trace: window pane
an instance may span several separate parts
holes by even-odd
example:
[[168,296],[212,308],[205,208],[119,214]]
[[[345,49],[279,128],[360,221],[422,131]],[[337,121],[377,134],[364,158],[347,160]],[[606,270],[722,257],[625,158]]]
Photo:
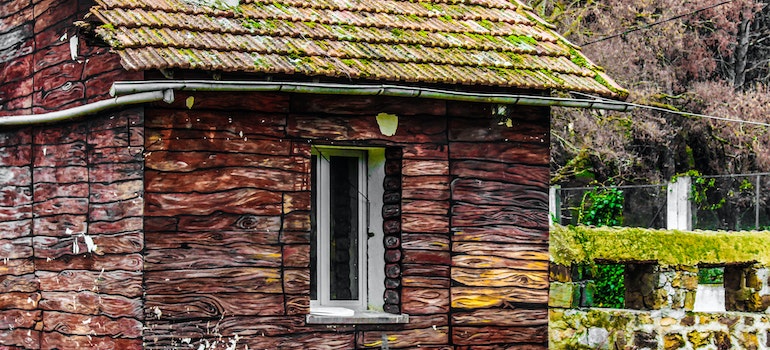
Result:
[[317,197],[317,188],[316,190],[317,182],[317,156],[313,155],[311,158],[311,215],[311,233],[310,240],[311,246],[310,255],[310,271],[311,275],[310,279],[311,285],[311,300],[318,300],[317,289],[318,274],[317,261],[317,234],[317,207],[316,203]]
[[330,202],[331,222],[330,241],[330,300],[355,300],[359,299],[358,290],[358,266],[359,262],[358,249],[358,194],[360,190],[358,186],[358,165],[359,159],[354,157],[331,156],[330,160]]

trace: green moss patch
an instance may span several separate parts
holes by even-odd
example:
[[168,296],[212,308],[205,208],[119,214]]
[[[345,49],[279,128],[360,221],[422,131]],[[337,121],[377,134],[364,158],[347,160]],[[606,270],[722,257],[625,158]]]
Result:
[[598,260],[619,262],[654,261],[663,266],[710,264],[723,264],[756,262],[770,266],[770,231],[749,231],[735,232],[662,230],[638,228],[621,228],[574,226],[553,226],[550,235],[550,248],[551,260],[555,263],[565,265],[580,263],[592,264]]

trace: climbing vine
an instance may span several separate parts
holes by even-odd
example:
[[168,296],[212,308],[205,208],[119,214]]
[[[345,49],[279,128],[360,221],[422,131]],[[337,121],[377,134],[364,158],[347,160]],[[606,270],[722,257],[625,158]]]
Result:
[[[604,188],[587,191],[583,196],[579,218],[581,224],[597,226],[618,226],[622,225],[624,196],[622,191],[616,188]],[[595,293],[593,303],[597,307],[623,308],[625,295],[624,274],[625,266],[620,264],[607,264],[603,265],[596,265],[591,272],[595,287]]]

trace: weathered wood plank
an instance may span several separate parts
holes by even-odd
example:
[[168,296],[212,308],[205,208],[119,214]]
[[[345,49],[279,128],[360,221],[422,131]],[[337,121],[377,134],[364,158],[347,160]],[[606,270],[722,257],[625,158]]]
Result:
[[[144,213],[144,197],[138,197],[122,201],[105,203],[90,203],[89,221],[93,222],[89,226],[90,229],[94,229],[95,223],[92,221],[116,221],[132,217],[139,219]],[[137,229],[137,225],[133,225],[132,228],[122,228],[123,231],[133,230]],[[126,222],[132,221],[131,219],[127,219]]]
[[37,309],[40,298],[40,294],[37,292],[10,292],[6,293],[0,293],[0,310],[14,309],[27,310],[33,310]]
[[11,259],[3,260],[0,264],[0,275],[10,275],[19,276],[34,273],[35,269],[35,265],[33,259],[29,258],[24,259]]
[[402,198],[407,199],[447,200],[450,196],[449,176],[432,176],[406,177],[406,176],[402,178],[401,192],[402,190]]
[[[81,235],[74,235],[70,237],[57,237],[35,236],[33,241],[36,258],[57,259],[67,255],[71,255],[85,254],[88,252],[85,240]],[[92,235],[88,235],[96,246],[96,254],[128,254],[141,252],[143,248],[143,236],[141,231],[138,230],[133,232],[124,232],[111,235],[98,234]],[[73,246],[76,242],[78,246],[78,254],[73,251]]]
[[37,145],[33,150],[34,159],[33,164],[36,167],[48,167],[71,166],[87,166],[86,151],[86,144],[85,140],[79,140],[71,143],[57,144],[49,144]]
[[252,112],[279,113],[284,113],[289,111],[289,95],[282,93],[275,93],[261,92],[257,93],[249,92],[227,92],[226,94],[215,92],[195,92],[179,91],[175,93],[176,95],[175,102],[170,105],[163,103],[161,108],[156,108],[148,109],[147,115],[148,123],[150,123],[150,116],[157,116],[155,113],[162,114],[168,110],[164,107],[174,108],[174,111],[187,109],[185,100],[191,96],[194,98],[193,110],[208,110],[223,111],[223,116],[228,115],[234,111],[240,110]]
[[283,266],[288,267],[310,267],[310,248],[311,248],[309,244],[288,244],[283,246]]
[[466,309],[478,309],[503,306],[509,303],[538,303],[543,304],[547,303],[548,297],[548,289],[534,289],[518,287],[491,288],[469,287],[451,287],[451,304],[453,308]]
[[72,234],[77,234],[86,233],[87,215],[82,214],[78,215],[63,214],[59,215],[42,217],[37,217],[32,220],[34,224],[36,234],[51,236],[56,236],[67,237],[71,235],[67,230],[69,228],[72,232]]
[[286,311],[288,315],[307,315],[310,311],[310,298],[309,294],[299,295],[289,295],[285,295],[286,303]]
[[427,200],[403,200],[401,203],[402,213],[407,214],[416,214],[439,215],[449,215],[450,204],[449,201]]
[[112,163],[92,164],[89,168],[89,181],[93,183],[110,183],[129,180],[141,180],[143,177],[143,163],[135,162],[137,163]]
[[308,157],[291,155],[292,156],[283,156],[241,153],[196,152],[154,151],[145,158],[147,168],[159,171],[178,172],[190,172],[198,170],[227,167],[250,166],[261,168],[284,170],[298,172],[308,172],[308,169],[310,161]]
[[179,339],[186,338],[204,338],[216,336],[230,337],[236,334],[245,339],[260,336],[283,336],[294,333],[304,327],[305,315],[293,316],[266,316],[262,317],[248,316],[229,316],[213,318],[182,320],[178,321],[166,320],[161,316],[160,320],[147,318],[148,327],[145,338],[151,341],[175,338]]
[[201,318],[207,318],[218,319],[224,316],[272,316],[284,314],[284,294],[248,293],[221,293],[211,294],[189,293],[187,294],[161,295],[147,295],[144,308],[147,319],[179,320]]
[[5,346],[10,346],[9,350],[24,349],[40,349],[40,332],[36,330],[18,328],[16,329],[11,329],[0,332],[0,345]]
[[502,243],[539,244],[548,244],[549,236],[549,230],[524,228],[511,225],[500,224],[480,227],[470,227],[458,228],[451,236],[453,241],[482,241]]
[[517,206],[524,208],[548,209],[548,194],[546,189],[507,183],[477,179],[457,179],[452,182],[452,199],[458,201],[467,202],[477,204]]
[[[385,112],[394,114],[407,116],[422,115],[444,115],[446,111],[445,101],[437,100],[420,100],[420,103],[415,103],[415,99],[394,97],[370,96],[347,96],[343,99],[338,96],[322,95],[293,95],[291,98],[291,107],[292,111],[302,112],[314,114],[320,113],[350,115],[375,115],[381,112]],[[408,118],[411,119],[420,119],[418,118]]]
[[531,326],[542,326],[548,324],[548,310],[544,308],[542,309],[505,309],[495,308],[493,309],[482,309],[469,312],[456,312],[452,314],[452,324],[456,326],[489,326],[487,325],[520,327]]
[[[84,166],[66,166],[64,167],[35,167],[32,172],[33,172],[35,183],[43,183],[43,182],[64,184],[69,183],[88,182],[88,168]],[[16,182],[15,185],[23,185],[25,184]]]
[[264,234],[280,232],[281,226],[281,216],[267,216],[241,215],[217,212],[207,216],[178,216],[178,230],[184,232],[205,232],[216,231],[239,232],[246,232]]
[[416,250],[404,250],[402,261],[404,264],[408,264],[412,263],[417,264],[445,265],[449,265],[451,261],[450,253],[447,251],[438,251]]
[[448,234],[438,234],[416,233],[403,233],[401,237],[401,246],[405,249],[432,250],[445,251],[449,249],[450,239]]
[[103,255],[87,254],[82,254],[78,255],[65,255],[55,259],[39,258],[35,259],[35,265],[38,270],[55,272],[67,270],[72,270],[113,271],[117,270],[136,271],[141,271],[143,267],[143,256],[140,254],[107,254]]
[[446,265],[430,265],[418,263],[406,263],[402,265],[402,276],[415,276],[438,277],[443,277],[450,278],[450,266]]
[[181,189],[191,192],[209,193],[249,187],[266,190],[279,191],[304,191],[309,190],[308,174],[265,168],[223,168],[219,169],[210,169],[197,171],[193,173],[168,173],[149,170],[145,172],[145,188],[148,193],[170,191]]
[[220,246],[222,250],[230,246],[267,245],[271,245],[278,244],[278,232],[268,234],[262,233],[217,231],[215,232],[198,232],[194,233],[176,232],[172,233],[164,232],[159,233],[149,232],[145,234],[146,250],[177,248],[193,243],[201,247],[207,247]]
[[295,211],[284,215],[283,221],[283,225],[282,229],[286,231],[290,231],[309,232],[311,223],[310,216],[310,212],[301,211]]
[[402,226],[402,231],[406,232],[421,233],[430,233],[449,234],[449,216],[436,215],[414,214],[404,213],[401,218]]
[[31,219],[33,217],[32,212],[32,205],[24,205],[26,206],[14,207],[0,207],[0,221],[19,221],[27,219]]
[[176,248],[166,247],[159,250],[157,246],[149,247],[145,252],[145,271],[200,269],[227,267],[277,267],[282,265],[281,247],[277,246],[230,243],[224,242],[220,245],[206,245],[191,241],[187,243],[180,242]]
[[526,245],[513,245],[482,242],[452,242],[452,251],[456,254],[464,254],[478,256],[494,256],[515,259],[539,261],[549,261],[548,246]]
[[89,203],[87,198],[52,198],[47,200],[43,199],[33,204],[33,208],[37,216],[45,216],[67,214],[75,215],[88,213],[88,205]]
[[306,268],[302,269],[284,269],[284,293],[289,294],[310,294],[310,270]]
[[183,151],[221,152],[230,153],[245,153],[288,156],[291,152],[291,142],[282,140],[266,139],[256,136],[251,138],[246,135],[224,131],[213,131],[202,133],[198,131],[182,130],[178,129],[168,130],[146,129],[145,149],[149,152],[170,150]]
[[449,298],[450,294],[450,289],[426,288],[420,288],[404,287],[401,292],[402,310],[408,314],[421,314],[444,313],[448,312],[450,302]]
[[10,239],[0,239],[0,254],[3,258],[12,259],[22,259],[29,258],[33,256],[33,250],[32,237],[20,237],[22,238]]
[[508,268],[535,271],[548,271],[548,262],[543,260],[528,260],[514,259],[496,256],[478,255],[456,255],[452,257],[452,265],[457,267],[480,268]]
[[417,329],[426,328],[434,326],[440,327],[449,325],[449,318],[447,314],[432,314],[428,315],[410,315],[408,324],[403,325],[404,329]]
[[294,211],[311,211],[311,195],[309,191],[304,191],[302,192],[287,192],[283,193],[283,213],[286,214],[290,213]]
[[[65,184],[47,183],[36,183],[33,188],[34,188],[35,197],[38,202],[47,199],[58,197],[69,197],[88,198],[89,194],[89,184],[82,182],[80,183]],[[19,203],[20,205],[27,203]]]
[[142,338],[118,338],[106,336],[78,335],[66,335],[55,331],[53,332],[43,332],[40,337],[41,339],[40,350],[68,349],[80,349],[103,350],[113,350],[117,349],[126,350],[143,350]]
[[501,223],[505,223],[526,228],[541,229],[547,229],[548,225],[548,213],[547,209],[520,208],[511,206],[474,205],[463,203],[458,203],[452,207],[452,222],[454,227],[473,227],[493,225]]
[[0,310],[0,329],[9,330],[20,328],[32,329],[42,318],[42,310]]
[[130,180],[128,181],[121,181],[107,184],[101,183],[93,183],[89,185],[91,193],[89,199],[92,204],[98,203],[122,202],[140,197],[143,190],[143,184],[142,180]]
[[548,142],[528,143],[511,142],[499,143],[481,143],[459,142],[450,142],[451,155],[453,159],[476,160],[486,160],[507,163],[548,166],[550,158]]
[[547,343],[547,325],[542,326],[516,327],[497,327],[493,326],[479,327],[453,327],[452,341],[458,345],[489,344],[539,343]]
[[87,139],[88,145],[94,148],[115,147],[128,147],[130,135],[127,127],[122,127],[120,128],[102,128],[97,130],[89,129],[88,140]]
[[19,276],[13,275],[0,275],[0,293],[17,292],[34,292],[38,290],[39,286],[36,276],[33,274],[28,274]]
[[452,280],[467,286],[496,287],[520,286],[537,289],[547,289],[549,285],[547,271],[541,271],[521,270],[497,268],[473,269],[456,267],[452,269]]
[[101,336],[113,336],[119,334],[123,337],[132,338],[140,337],[142,333],[142,324],[138,319],[120,317],[113,319],[109,317],[94,315],[85,315],[59,312],[55,311],[43,311],[44,325],[44,331],[56,331],[63,334]]
[[402,164],[402,174],[406,176],[415,176],[438,175],[449,175],[449,161],[423,160],[403,159]]
[[427,143],[425,144],[407,144],[403,145],[403,159],[418,159],[441,160],[448,160],[448,145],[441,143]]
[[117,271],[108,271],[67,270],[59,272],[38,271],[37,274],[39,278],[41,291],[60,291],[65,292],[88,291],[109,294],[115,294],[130,297],[136,297],[142,295],[142,272]]
[[546,166],[534,166],[474,160],[458,160],[450,163],[450,174],[462,178],[466,178],[485,179],[491,181],[497,181],[535,187],[544,189],[548,188],[550,179],[549,168]]
[[549,140],[549,124],[541,122],[535,123],[519,119],[512,118],[510,127],[498,124],[498,118],[451,118],[449,126],[449,136],[451,141],[482,142],[504,142],[508,141],[521,142],[540,142]]
[[387,339],[387,346],[393,348],[403,348],[418,345],[440,345],[449,343],[449,327],[443,326],[441,327],[432,327],[399,331],[367,331],[363,332],[363,337],[359,341],[358,347],[369,348],[380,348],[384,347],[383,336]]
[[[124,147],[99,147],[87,150],[88,160],[90,164],[120,163],[143,162],[144,156],[144,151],[143,147],[136,147],[126,146]],[[112,146],[108,144],[104,146]]]
[[0,144],[4,145],[0,149],[0,165],[5,166],[26,166],[31,164],[31,150],[32,146],[30,144],[12,145],[4,143],[0,139]]
[[2,221],[0,223],[0,239],[5,240],[13,240],[19,238],[28,236],[32,234],[32,220],[28,219],[24,219],[26,220]]
[[437,277],[415,276],[403,276],[401,280],[401,284],[405,287],[435,288],[449,288],[451,284],[450,279],[445,277]]
[[242,292],[265,293],[282,293],[282,283],[280,268],[270,268],[242,267],[240,268],[220,268],[212,269],[147,271],[145,275],[146,291],[147,295],[158,294],[172,294],[198,291],[204,293],[237,293]]
[[[159,193],[149,192],[145,196],[148,212],[161,213],[168,216],[187,215],[209,215],[216,211],[238,214],[267,215],[280,215],[282,210],[282,197],[281,193],[267,190],[244,188],[211,193]],[[199,205],[204,202],[207,205]],[[169,190],[180,190],[177,188]]]
[[29,205],[33,203],[32,194],[32,190],[27,186],[2,186],[0,189],[0,206],[7,207],[12,207],[16,206]]
[[73,313],[91,315],[103,315],[113,318],[128,317],[138,319],[142,319],[143,315],[143,308],[142,301],[139,297],[129,298],[118,295],[101,294],[88,291],[72,292],[68,291],[64,292],[49,292],[43,291],[41,294],[42,298],[39,303],[40,309],[48,311],[59,311],[69,313]]

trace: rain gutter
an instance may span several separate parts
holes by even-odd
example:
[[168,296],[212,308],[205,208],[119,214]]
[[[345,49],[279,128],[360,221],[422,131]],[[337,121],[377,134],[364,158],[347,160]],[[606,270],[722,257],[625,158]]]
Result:
[[163,101],[170,103],[174,100],[173,90],[168,89],[162,90],[155,89],[154,91],[149,91],[133,94],[124,95],[68,109],[52,112],[39,114],[8,116],[0,116],[0,127],[9,126],[15,126],[39,124],[57,122],[92,114],[105,110],[123,106],[150,102]]
[[485,103],[501,105],[550,106],[621,111],[631,111],[634,107],[626,102],[604,99],[582,99],[527,95],[456,91],[421,87],[380,84],[351,84],[304,82],[193,81],[162,80],[164,81],[135,81],[115,82],[109,91],[112,98],[64,110],[40,114],[9,116],[0,117],[0,127],[11,126],[29,125],[58,122],[96,113],[105,110],[129,105],[160,101],[171,103],[175,100],[173,91],[247,92],[279,92],[313,94],[379,96],[424,98],[456,101]]
[[160,90],[235,92],[278,92],[316,94],[406,97],[437,99],[457,101],[487,103],[505,105],[551,106],[622,111],[628,111],[634,108],[625,102],[605,99],[581,99],[512,94],[504,94],[477,92],[466,92],[419,87],[381,84],[349,84],[312,82],[230,81],[172,81],[164,80],[162,81],[131,81],[114,83],[110,91],[110,95],[117,96],[126,94]]

